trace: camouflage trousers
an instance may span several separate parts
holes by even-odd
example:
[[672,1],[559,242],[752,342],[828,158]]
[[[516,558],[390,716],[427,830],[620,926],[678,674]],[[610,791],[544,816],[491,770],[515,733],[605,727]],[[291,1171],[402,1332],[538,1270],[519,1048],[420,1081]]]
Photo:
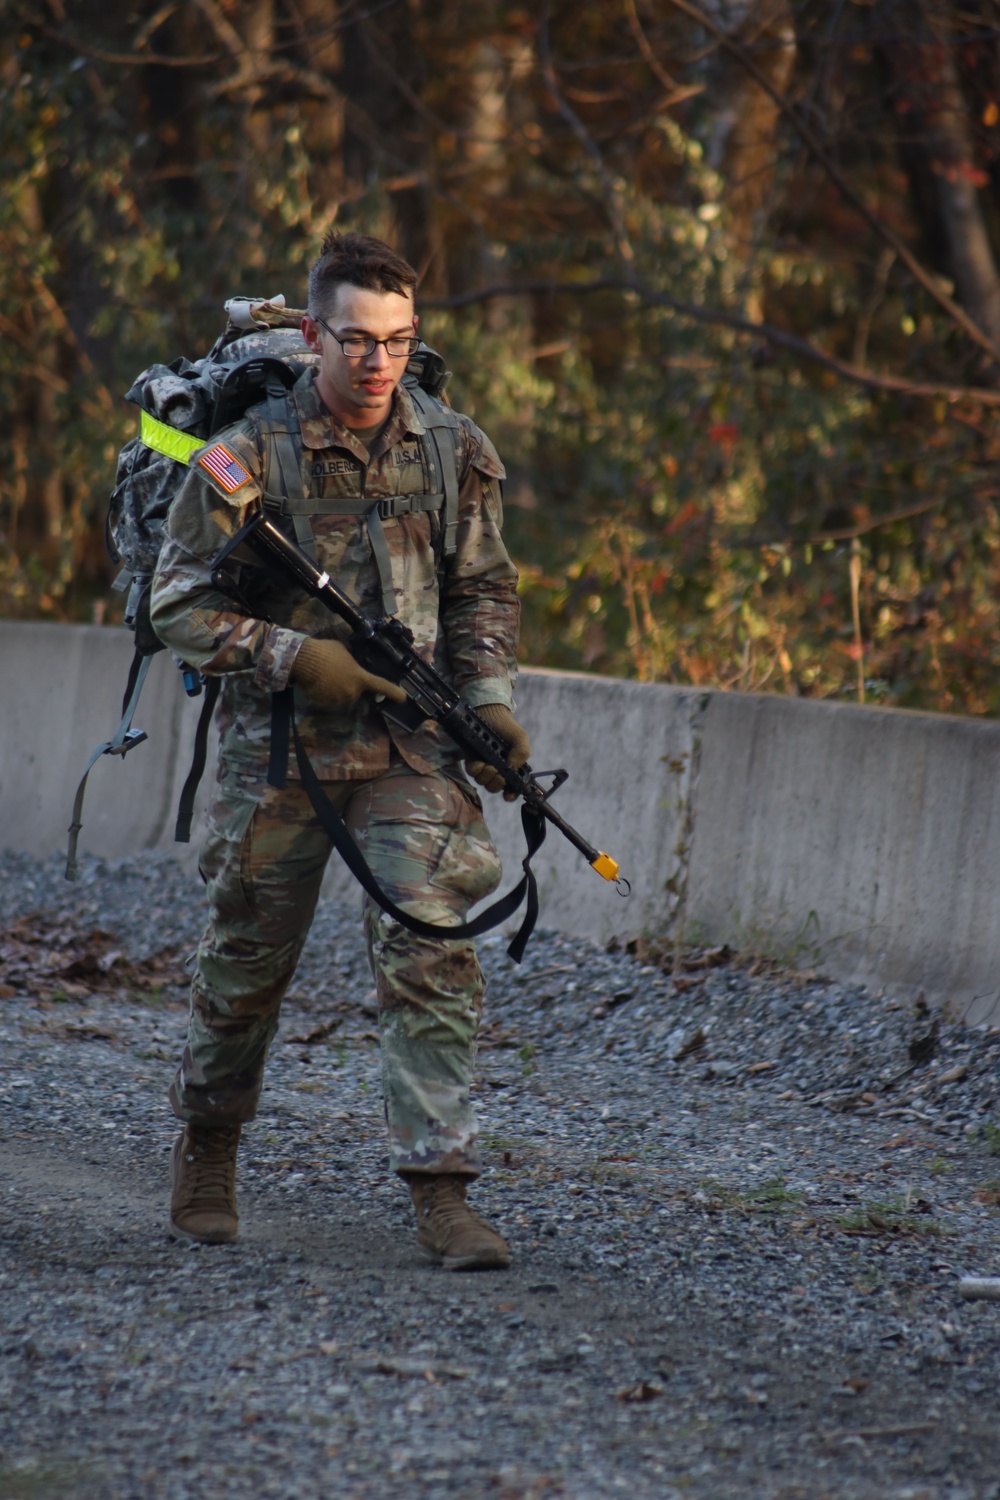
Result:
[[[186,1048],[169,1099],[181,1120],[205,1124],[249,1121],[257,1110],[268,1047],[278,1026],[279,1010],[312,921],[331,846],[298,782],[277,790],[224,771],[199,861],[210,899],[210,919],[198,949]],[[396,1170],[478,1174],[477,1126],[470,1091],[484,983],[473,942],[417,937],[367,901],[365,915],[370,959],[377,987],[383,1080],[391,1167]],[[474,790],[445,774],[420,775],[400,762],[372,780],[325,783],[327,795],[344,819],[384,891],[410,914],[439,925],[463,922],[470,907],[499,884],[500,865]]]

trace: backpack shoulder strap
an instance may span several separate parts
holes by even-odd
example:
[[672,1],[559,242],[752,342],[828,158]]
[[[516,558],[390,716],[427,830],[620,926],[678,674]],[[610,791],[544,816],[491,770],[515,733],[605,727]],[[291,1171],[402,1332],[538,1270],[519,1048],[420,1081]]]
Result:
[[318,565],[315,537],[306,503],[307,497],[301,475],[302,442],[299,420],[290,392],[277,381],[268,381],[266,400],[255,408],[255,420],[264,445],[263,490],[263,503],[266,508],[275,509],[291,516],[297,543],[311,560]]
[[433,397],[420,386],[407,385],[407,392],[425,429],[421,440],[431,491],[443,491],[443,557],[454,556],[457,544],[460,426],[456,413],[443,402]]

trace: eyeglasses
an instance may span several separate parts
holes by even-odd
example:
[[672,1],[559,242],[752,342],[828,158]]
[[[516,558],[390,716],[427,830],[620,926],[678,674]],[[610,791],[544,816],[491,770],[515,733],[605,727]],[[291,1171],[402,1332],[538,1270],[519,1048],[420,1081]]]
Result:
[[420,339],[414,336],[408,337],[394,337],[384,340],[378,340],[369,336],[350,335],[341,338],[322,318],[315,317],[314,321],[326,331],[340,345],[342,353],[349,358],[359,358],[370,356],[379,345],[383,346],[390,358],[407,358],[416,353],[420,345]]

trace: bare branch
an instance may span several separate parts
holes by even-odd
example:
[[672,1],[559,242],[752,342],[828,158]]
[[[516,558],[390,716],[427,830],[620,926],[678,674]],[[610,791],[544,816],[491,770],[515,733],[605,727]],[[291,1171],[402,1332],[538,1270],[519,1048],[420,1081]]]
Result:
[[956,302],[944,292],[893,230],[870,209],[853,189],[792,101],[775,88],[745,48],[689,0],[666,0],[673,6],[706,30],[748,71],[791,123],[802,141],[845,198],[879,238],[893,249],[919,283],[980,348],[985,350],[996,361],[1000,362],[1000,348]]
[[704,91],[705,84],[680,85],[666,71],[657,59],[641,25],[634,0],[624,0],[626,15],[643,59],[666,91],[666,97],[656,106],[660,109],[672,107]]
[[538,53],[542,72],[554,103],[593,162],[604,192],[605,205],[614,237],[616,251],[621,261],[628,267],[633,266],[635,258],[625,223],[620,195],[612,179],[599,149],[583,123],[567,102],[559,89],[551,57],[548,34],[548,7],[547,5],[538,29]]
[[[180,6],[166,3],[155,15],[143,24],[134,43],[135,51],[117,52],[96,46],[84,40],[65,26],[57,28],[39,21],[35,12],[26,6],[17,7],[25,25],[80,55],[117,66],[138,67],[196,68],[219,62],[234,54],[234,48],[225,42],[225,51],[176,56],[142,50],[150,35]],[[381,0],[355,16],[345,9],[330,25],[314,29],[289,41],[276,42],[270,50],[272,55],[293,50],[306,41],[320,40],[337,34],[355,19],[363,20],[377,15],[396,4],[399,0]],[[61,6],[56,9],[60,20],[65,21],[65,12]]]
[[219,52],[208,52],[196,55],[174,56],[168,54],[144,52],[140,53],[120,53],[97,47],[85,41],[70,31],[49,26],[32,17],[30,23],[36,31],[82,56],[119,66],[186,68],[200,67],[223,60],[226,54]]
[[633,293],[646,304],[667,307],[679,316],[703,323],[721,326],[790,351],[811,363],[818,364],[850,382],[880,392],[945,400],[950,403],[967,401],[1000,408],[1000,391],[990,388],[914,381],[903,377],[874,372],[837,358],[809,340],[772,325],[747,319],[723,309],[685,303],[630,278],[602,277],[585,282],[541,280],[511,285],[500,284],[448,297],[423,301],[424,309],[443,310],[465,306],[497,297],[542,294],[579,295],[611,290]]
[[195,8],[200,11],[221,43],[234,58],[249,59],[249,49],[247,44],[228,20],[215,0],[193,0]]
[[154,14],[146,19],[137,33],[133,41],[133,50],[138,51],[145,47],[151,36],[179,9],[176,0],[167,0]]

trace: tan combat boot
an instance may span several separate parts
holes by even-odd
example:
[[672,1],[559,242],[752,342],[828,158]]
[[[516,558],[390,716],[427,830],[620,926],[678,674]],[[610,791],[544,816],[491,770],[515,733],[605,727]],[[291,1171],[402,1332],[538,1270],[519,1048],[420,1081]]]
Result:
[[408,1180],[418,1220],[418,1243],[426,1258],[439,1262],[447,1270],[467,1270],[505,1268],[510,1264],[510,1251],[503,1238],[472,1211],[466,1204],[467,1179],[459,1175],[437,1175],[411,1174]]
[[171,1160],[171,1224],[176,1231],[202,1243],[214,1244],[231,1243],[237,1239],[238,1219],[235,1192],[236,1155],[240,1136],[240,1124],[209,1128],[188,1124],[174,1144]]

